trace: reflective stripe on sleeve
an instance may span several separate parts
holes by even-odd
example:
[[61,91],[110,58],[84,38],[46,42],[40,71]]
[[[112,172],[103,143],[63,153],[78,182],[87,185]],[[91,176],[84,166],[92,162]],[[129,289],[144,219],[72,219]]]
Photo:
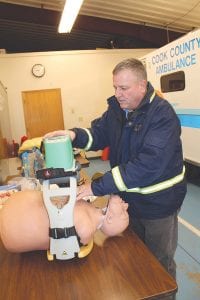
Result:
[[114,180],[116,185],[120,191],[131,192],[143,194],[149,194],[153,193],[169,188],[178,183],[182,181],[184,177],[185,171],[185,167],[184,165],[182,173],[172,178],[162,182],[158,183],[157,184],[141,188],[139,187],[128,189],[124,183],[124,182],[120,173],[119,167],[116,167],[112,169],[112,172]]
[[118,166],[117,166],[113,168],[112,168],[111,172],[112,171],[113,178],[116,185],[120,192],[121,191],[126,191],[127,188],[121,176],[121,174]]
[[84,149],[85,150],[87,150],[85,151],[89,150],[92,144],[93,140],[93,138],[90,132],[87,128],[83,128],[81,129],[85,130],[88,136],[88,142]]

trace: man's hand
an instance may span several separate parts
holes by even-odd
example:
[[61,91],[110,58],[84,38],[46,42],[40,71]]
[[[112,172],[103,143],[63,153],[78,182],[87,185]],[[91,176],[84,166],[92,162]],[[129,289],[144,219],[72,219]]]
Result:
[[70,138],[72,142],[75,139],[76,135],[74,131],[70,130],[58,130],[56,131],[50,132],[46,134],[45,134],[43,138],[46,139],[44,138],[49,138],[59,136],[63,136],[68,135]]
[[94,195],[91,188],[91,183],[88,183],[84,184],[78,187],[77,192],[77,200],[81,200],[83,198],[88,196],[92,196]]

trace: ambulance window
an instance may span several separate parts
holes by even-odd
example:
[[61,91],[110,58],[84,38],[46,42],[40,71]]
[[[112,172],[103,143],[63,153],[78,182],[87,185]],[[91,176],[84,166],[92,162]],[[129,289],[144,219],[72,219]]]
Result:
[[160,78],[161,87],[161,91],[165,93],[168,92],[180,91],[185,89],[185,73],[182,71],[178,71],[180,72],[176,72],[166,75],[165,75]]

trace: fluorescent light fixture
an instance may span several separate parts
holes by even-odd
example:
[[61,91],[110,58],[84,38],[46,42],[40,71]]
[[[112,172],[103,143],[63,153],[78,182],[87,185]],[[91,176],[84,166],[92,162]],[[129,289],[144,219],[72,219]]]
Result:
[[79,12],[81,6],[84,0],[66,0],[65,4],[61,18],[58,30],[59,33],[66,33],[70,32],[77,16]]

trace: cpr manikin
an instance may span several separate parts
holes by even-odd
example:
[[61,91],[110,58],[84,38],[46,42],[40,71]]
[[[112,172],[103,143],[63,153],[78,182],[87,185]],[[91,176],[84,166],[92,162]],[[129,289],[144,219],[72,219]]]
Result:
[[[49,250],[49,218],[46,209],[44,205],[42,193],[39,191],[24,191],[15,193],[9,198],[4,206],[0,211],[0,233],[1,239],[6,249],[11,252],[23,252],[37,250]],[[127,212],[128,206],[121,198],[115,195],[112,195],[109,200],[107,208],[102,210],[83,200],[76,201],[74,208],[74,223],[77,234],[80,240],[81,244],[85,245],[91,241],[97,229],[100,229],[106,236],[113,236],[122,233],[127,227],[129,223],[129,217]]]

